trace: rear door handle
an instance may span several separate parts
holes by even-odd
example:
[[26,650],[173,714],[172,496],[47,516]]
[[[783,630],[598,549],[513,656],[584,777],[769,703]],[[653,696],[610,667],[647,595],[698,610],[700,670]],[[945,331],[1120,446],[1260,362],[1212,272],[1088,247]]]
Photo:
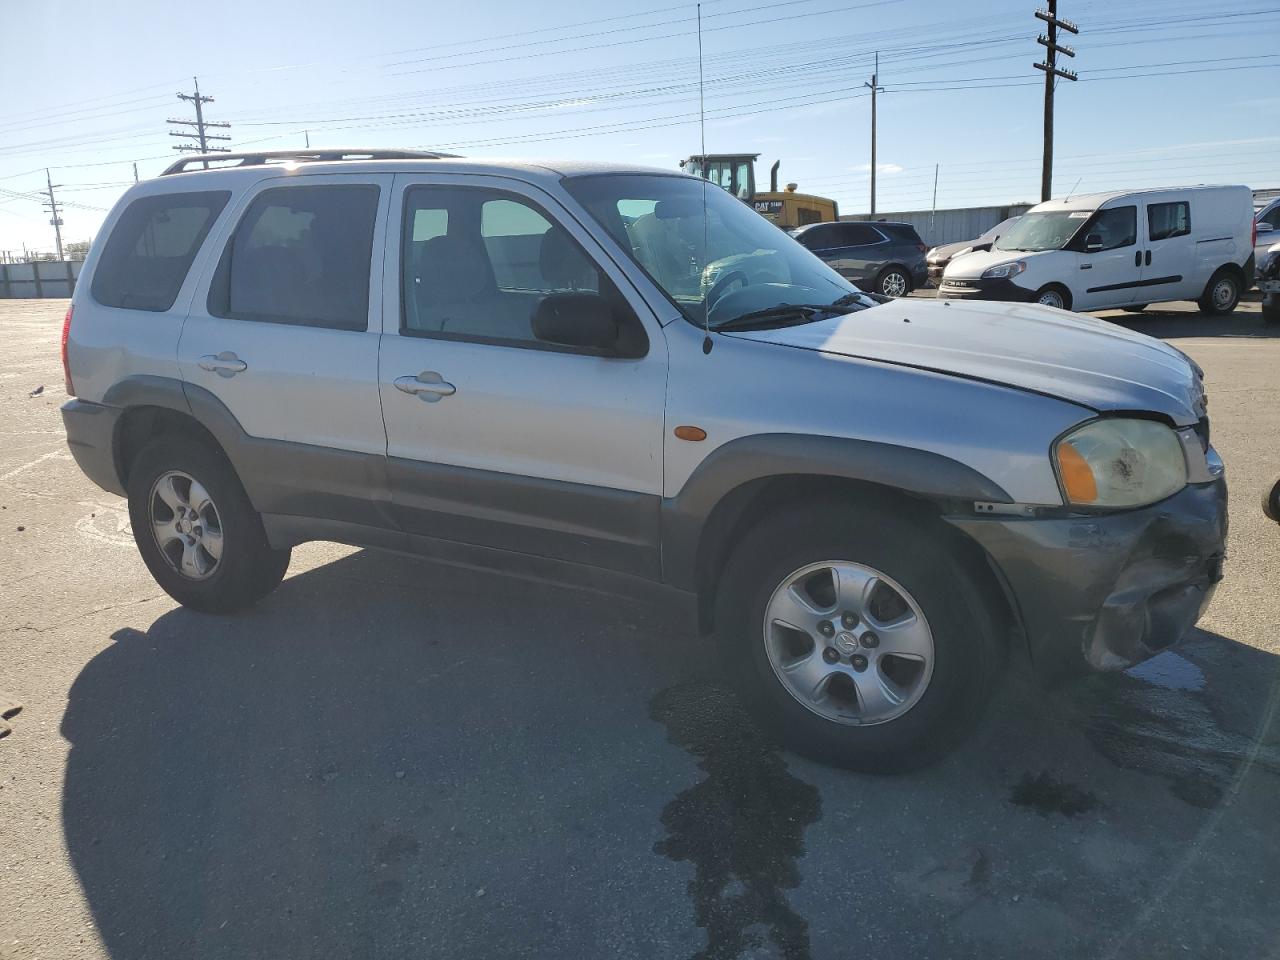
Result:
[[198,365],[203,370],[217,373],[220,377],[229,378],[245,371],[248,365],[232,351],[223,351],[216,355],[206,355],[199,358]]
[[1142,255],[1141,251],[1137,251],[1139,252],[1135,252],[1135,266],[1142,266]]
[[454,385],[443,380],[440,374],[434,371],[424,371],[415,376],[401,376],[394,380],[395,387],[405,393],[418,396],[422,400],[426,402],[436,402],[445,397],[452,396],[456,391]]

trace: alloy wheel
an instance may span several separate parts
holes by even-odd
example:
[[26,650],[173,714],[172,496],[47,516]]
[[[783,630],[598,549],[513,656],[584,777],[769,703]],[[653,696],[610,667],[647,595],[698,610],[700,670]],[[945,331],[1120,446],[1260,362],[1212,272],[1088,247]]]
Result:
[[906,277],[902,274],[896,271],[892,271],[884,276],[881,286],[883,294],[895,298],[904,296],[907,292],[908,282]]
[[930,683],[935,658],[932,633],[922,610],[906,589],[880,571],[860,563],[839,560],[809,564],[789,574],[773,592],[766,606],[763,631],[767,656],[777,678],[790,695],[810,711],[827,720],[848,725],[868,725],[893,721],[916,705]]
[[153,485],[148,503],[148,513],[155,542],[168,564],[181,575],[193,580],[203,580],[213,575],[218,568],[222,557],[224,540],[222,523],[216,506],[205,488],[191,476],[181,471],[168,471],[160,476]]

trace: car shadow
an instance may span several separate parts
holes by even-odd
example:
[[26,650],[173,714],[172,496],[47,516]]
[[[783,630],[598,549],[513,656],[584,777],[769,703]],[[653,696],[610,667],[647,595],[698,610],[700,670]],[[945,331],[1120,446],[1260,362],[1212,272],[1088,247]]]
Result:
[[[809,943],[830,943],[879,923],[879,937],[940,949],[904,904],[1008,902],[992,890],[1025,855],[1027,869],[1058,868],[1066,885],[1080,868],[1046,832],[1054,822],[1085,822],[1095,809],[1139,806],[1143,821],[1167,808],[1194,828],[1216,816],[1250,769],[1278,770],[1273,730],[1259,733],[1278,678],[1275,656],[1205,633],[1150,676],[1106,676],[1049,695],[1012,682],[968,745],[938,767],[902,778],[873,778],[820,767],[758,744],[749,722],[721,685],[713,645],[683,632],[658,611],[612,598],[364,551],[293,576],[255,610],[232,618],[168,611],[143,632],[126,628],[84,668],[71,689],[61,732],[70,742],[63,807],[66,845],[106,948],[113,958],[757,956],[771,942],[788,958],[831,954]],[[917,830],[923,807],[945,803],[945,836],[991,837],[953,879],[947,865],[908,870],[875,845]],[[806,832],[836,830],[865,867],[885,873],[881,893],[900,906],[866,914],[815,905],[808,890],[826,891],[845,853],[805,843]],[[1132,879],[1123,872],[1076,891],[1058,910],[1080,917],[1081,937],[1105,928],[1107,913],[1090,899]],[[844,827],[870,795],[885,799],[883,832],[867,838]],[[1038,950],[1011,939],[988,944],[990,956],[1037,956]],[[1174,855],[1151,838],[1149,857]],[[1031,846],[1001,848],[1004,833]]]

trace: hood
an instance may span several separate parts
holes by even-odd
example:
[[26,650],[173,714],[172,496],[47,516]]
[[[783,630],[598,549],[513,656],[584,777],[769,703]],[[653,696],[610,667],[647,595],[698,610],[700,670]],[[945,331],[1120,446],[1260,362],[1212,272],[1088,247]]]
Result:
[[1193,424],[1205,413],[1201,381],[1186,356],[1163,342],[1098,319],[1038,305],[993,302],[899,299],[860,312],[780,329],[733,332],[727,336],[916,368],[997,384],[1062,399],[1100,412],[1141,411],[1162,414],[1181,426]]
[[927,254],[927,259],[932,262],[945,261],[949,260],[978,241],[974,240],[969,240],[937,245],[929,250]]
[[987,251],[976,251],[952,260],[944,274],[944,278],[965,279],[977,279],[987,269],[998,264],[1019,260],[1030,260],[1047,254],[1060,252],[1055,250],[1030,252],[992,249]]

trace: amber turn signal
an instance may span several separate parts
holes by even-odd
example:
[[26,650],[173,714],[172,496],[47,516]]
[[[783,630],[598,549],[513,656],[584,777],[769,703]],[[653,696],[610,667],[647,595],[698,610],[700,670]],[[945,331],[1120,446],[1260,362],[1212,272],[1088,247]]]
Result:
[[1060,475],[1069,500],[1074,503],[1088,504],[1097,500],[1098,496],[1097,484],[1091,468],[1083,456],[1068,442],[1063,442],[1057,445],[1057,457]]
[[706,431],[698,427],[689,425],[681,425],[674,428],[674,434],[677,438],[688,441],[700,441],[705,440],[707,436]]

